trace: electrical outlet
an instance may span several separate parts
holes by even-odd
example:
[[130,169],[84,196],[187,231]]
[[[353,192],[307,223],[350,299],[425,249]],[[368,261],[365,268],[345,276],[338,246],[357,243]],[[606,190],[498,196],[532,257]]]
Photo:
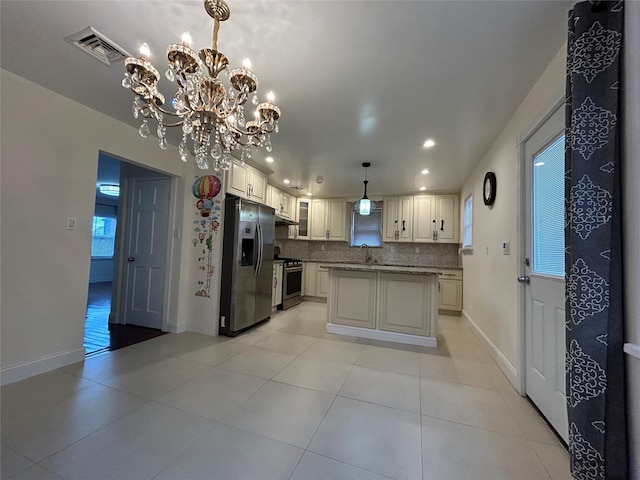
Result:
[[321,247],[321,251],[324,251],[325,250],[325,246],[323,245],[321,245],[320,249]]
[[67,220],[67,224],[66,228],[69,230],[75,230],[76,228],[76,218],[74,217],[68,217]]
[[419,253],[420,251],[419,247],[415,247],[415,253]]
[[395,253],[395,247],[393,246],[390,247],[390,252],[393,253]]

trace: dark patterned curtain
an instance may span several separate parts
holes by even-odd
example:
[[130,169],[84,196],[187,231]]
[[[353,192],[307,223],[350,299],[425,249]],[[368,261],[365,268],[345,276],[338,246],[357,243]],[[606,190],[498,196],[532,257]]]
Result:
[[576,4],[569,14],[568,37],[566,129],[566,172],[565,195],[567,210],[565,234],[566,256],[567,395],[571,468],[574,479],[626,479],[628,474],[627,454],[623,343],[621,189],[621,131],[620,96],[622,88],[621,61],[623,34],[623,1],[604,2],[587,1]]

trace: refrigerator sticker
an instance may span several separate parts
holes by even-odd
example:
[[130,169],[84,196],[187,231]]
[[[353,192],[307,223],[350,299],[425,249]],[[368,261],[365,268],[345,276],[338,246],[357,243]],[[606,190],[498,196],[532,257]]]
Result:
[[197,268],[198,276],[195,296],[210,298],[211,288],[211,281],[215,268],[213,264],[213,257],[214,249],[219,248],[219,242],[214,240],[218,237],[219,223],[221,211],[221,200],[215,198],[221,191],[221,182],[219,178],[213,175],[204,175],[196,178],[192,186],[192,193],[196,199],[193,226],[194,235],[192,241],[193,245],[197,252]]

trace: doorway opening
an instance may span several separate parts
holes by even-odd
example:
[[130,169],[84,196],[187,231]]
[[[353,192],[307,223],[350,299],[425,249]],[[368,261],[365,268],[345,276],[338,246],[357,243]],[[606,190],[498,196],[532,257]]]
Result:
[[122,199],[127,193],[127,178],[168,177],[128,163],[104,153],[99,153],[92,235],[91,261],[84,335],[84,345],[86,356],[91,356],[137,343],[166,333],[160,328],[151,328],[135,325],[135,319],[130,319],[129,323],[109,321],[119,316],[112,314],[118,309],[115,299],[126,295],[127,281],[116,281],[118,269],[117,260],[117,245],[127,237],[128,223],[122,212],[123,204]]

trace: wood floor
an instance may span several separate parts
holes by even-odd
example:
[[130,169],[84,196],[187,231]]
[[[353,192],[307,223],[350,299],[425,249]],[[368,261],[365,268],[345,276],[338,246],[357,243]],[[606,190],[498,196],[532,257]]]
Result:
[[94,355],[105,351],[114,350],[159,336],[165,333],[159,330],[131,325],[109,325],[108,320],[111,309],[112,282],[90,283],[89,288],[85,327],[84,344],[86,355]]

